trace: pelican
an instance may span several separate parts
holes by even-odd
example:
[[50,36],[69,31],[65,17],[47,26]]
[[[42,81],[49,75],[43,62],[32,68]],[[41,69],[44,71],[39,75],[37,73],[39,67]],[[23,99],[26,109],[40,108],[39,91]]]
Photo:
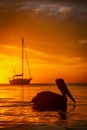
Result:
[[33,107],[35,110],[44,111],[53,111],[62,110],[66,111],[67,109],[67,99],[66,94],[75,104],[75,101],[73,97],[67,87],[63,79],[56,79],[56,82],[57,86],[59,89],[61,93],[61,95],[58,94],[50,91],[43,91],[39,93],[37,93],[37,94],[31,101],[32,104],[33,102]]

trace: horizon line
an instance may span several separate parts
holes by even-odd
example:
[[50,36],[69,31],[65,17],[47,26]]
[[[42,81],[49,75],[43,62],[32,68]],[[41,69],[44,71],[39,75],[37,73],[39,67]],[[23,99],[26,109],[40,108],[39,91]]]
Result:
[[[57,83],[55,83],[31,83],[28,85],[50,85],[48,84],[53,85]],[[70,83],[65,83],[68,84],[87,84],[87,82],[80,82],[82,83],[78,82],[74,82]],[[0,83],[0,85],[12,85],[9,83]]]

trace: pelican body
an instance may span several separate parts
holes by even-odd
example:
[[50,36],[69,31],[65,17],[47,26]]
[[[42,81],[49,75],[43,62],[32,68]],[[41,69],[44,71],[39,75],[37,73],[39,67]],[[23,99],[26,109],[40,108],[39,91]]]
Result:
[[58,94],[50,91],[43,91],[39,93],[37,93],[37,95],[32,99],[31,103],[33,103],[33,107],[35,110],[44,111],[54,111],[61,110],[66,111],[67,109],[67,98],[66,96],[67,94],[74,103],[75,101],[68,89],[63,79],[58,79],[57,78],[56,83],[58,87],[61,92],[61,95]]

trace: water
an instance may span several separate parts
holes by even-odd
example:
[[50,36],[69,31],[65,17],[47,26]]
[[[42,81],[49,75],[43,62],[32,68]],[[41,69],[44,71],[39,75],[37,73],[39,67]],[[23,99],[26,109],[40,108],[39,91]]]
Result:
[[38,85],[20,86],[2,85],[0,85],[0,129],[7,130],[25,130],[23,129],[30,130],[71,130],[86,130],[87,128],[87,85],[77,85],[73,84],[75,85],[68,85],[68,87],[76,100],[76,105],[75,107],[70,99],[68,99],[68,107],[67,112],[61,113],[57,111],[53,112],[55,111],[38,112],[33,110],[32,108],[32,104],[29,103],[34,96],[39,92],[41,91],[48,90],[58,93],[60,93],[56,86],[57,85]]

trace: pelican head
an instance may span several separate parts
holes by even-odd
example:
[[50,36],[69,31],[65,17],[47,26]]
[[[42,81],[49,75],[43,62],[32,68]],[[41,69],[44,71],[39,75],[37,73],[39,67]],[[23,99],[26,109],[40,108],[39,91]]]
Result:
[[56,79],[56,83],[58,87],[62,94],[62,95],[66,96],[67,95],[73,102],[77,102],[75,100],[68,89],[63,79]]

